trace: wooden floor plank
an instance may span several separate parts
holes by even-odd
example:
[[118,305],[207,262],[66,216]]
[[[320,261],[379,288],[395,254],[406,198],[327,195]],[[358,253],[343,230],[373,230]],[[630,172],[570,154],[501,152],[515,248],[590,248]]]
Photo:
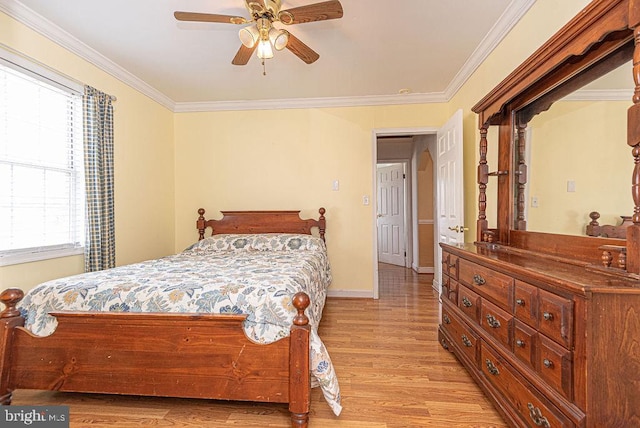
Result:
[[[505,428],[506,424],[454,356],[441,347],[437,339],[438,301],[432,289],[433,275],[417,274],[410,270],[390,265],[379,264],[379,300],[364,299],[328,298],[319,332],[330,353],[340,381],[344,410],[338,418],[334,416],[318,389],[312,390],[311,427],[380,428],[421,427],[454,428],[458,427]],[[287,406],[280,404],[263,404],[198,400],[61,393],[19,390],[14,393],[13,405],[47,405],[64,404],[70,406],[71,427],[138,427],[150,425],[160,427],[289,427],[290,421]]]

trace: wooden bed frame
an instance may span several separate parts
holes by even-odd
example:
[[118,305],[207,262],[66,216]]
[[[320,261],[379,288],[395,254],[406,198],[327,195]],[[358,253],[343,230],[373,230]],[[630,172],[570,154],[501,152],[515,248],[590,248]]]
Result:
[[[293,304],[297,311],[289,336],[270,344],[257,344],[246,337],[242,324],[247,315],[87,312],[52,312],[59,324],[52,335],[45,337],[35,336],[23,327],[24,321],[16,307],[25,294],[19,289],[8,289],[0,293],[0,301],[7,307],[0,315],[0,403],[9,406],[14,389],[27,389],[96,393],[288,403],[293,427],[307,427],[310,404],[309,321],[304,312],[310,303],[308,295],[299,291],[294,297]],[[197,227],[202,240],[207,227],[212,227],[212,234],[229,233],[267,233],[274,232],[311,234],[311,229],[317,227],[323,240],[326,224],[324,207],[319,209],[319,220],[301,220],[298,211],[224,211],[222,220],[204,220],[205,209],[198,210]]]
[[586,229],[586,235],[590,236],[599,237],[626,239],[627,228],[633,223],[631,216],[620,216],[622,220],[619,225],[600,225],[598,221],[601,213],[594,211],[589,213],[591,220]]

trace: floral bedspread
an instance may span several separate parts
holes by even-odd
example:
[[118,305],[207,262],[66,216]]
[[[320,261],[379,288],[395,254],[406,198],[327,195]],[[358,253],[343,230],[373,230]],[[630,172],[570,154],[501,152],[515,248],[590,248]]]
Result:
[[55,330],[57,322],[48,312],[60,311],[180,312],[185,313],[247,313],[244,328],[248,338],[260,343],[270,343],[288,335],[296,312],[291,300],[296,291],[305,291],[312,301],[306,312],[311,325],[311,360],[313,384],[321,387],[328,403],[337,415],[341,410],[339,386],[329,355],[317,332],[331,276],[325,245],[321,239],[310,235],[276,234],[231,235],[218,235],[199,241],[179,254],[102,271],[82,274],[46,282],[29,291],[18,307],[26,319],[25,326],[36,335],[47,336]]

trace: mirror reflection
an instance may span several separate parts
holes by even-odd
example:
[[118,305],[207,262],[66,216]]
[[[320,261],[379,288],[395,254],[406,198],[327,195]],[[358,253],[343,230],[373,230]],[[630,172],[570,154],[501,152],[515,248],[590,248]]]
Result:
[[[531,231],[575,235],[585,235],[586,227],[590,221],[589,212],[596,211],[600,214],[599,223],[617,225],[622,222],[621,216],[631,215],[633,208],[631,196],[631,176],[633,168],[631,149],[626,142],[626,130],[627,110],[632,104],[633,80],[629,72],[631,65],[625,64],[574,93],[554,103],[548,110],[534,116],[521,134],[526,143],[524,149],[519,151],[517,137],[514,164],[516,169],[524,156],[526,183],[520,186],[521,202],[518,207],[518,174],[514,174],[515,184],[515,228]],[[518,220],[518,213],[527,223]]]

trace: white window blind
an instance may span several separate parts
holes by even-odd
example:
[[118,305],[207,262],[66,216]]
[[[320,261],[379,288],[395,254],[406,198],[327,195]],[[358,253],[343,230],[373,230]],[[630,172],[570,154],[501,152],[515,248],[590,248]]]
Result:
[[83,169],[82,96],[73,91],[21,68],[0,62],[0,265],[18,263],[55,257],[82,252],[84,241],[84,186]]

